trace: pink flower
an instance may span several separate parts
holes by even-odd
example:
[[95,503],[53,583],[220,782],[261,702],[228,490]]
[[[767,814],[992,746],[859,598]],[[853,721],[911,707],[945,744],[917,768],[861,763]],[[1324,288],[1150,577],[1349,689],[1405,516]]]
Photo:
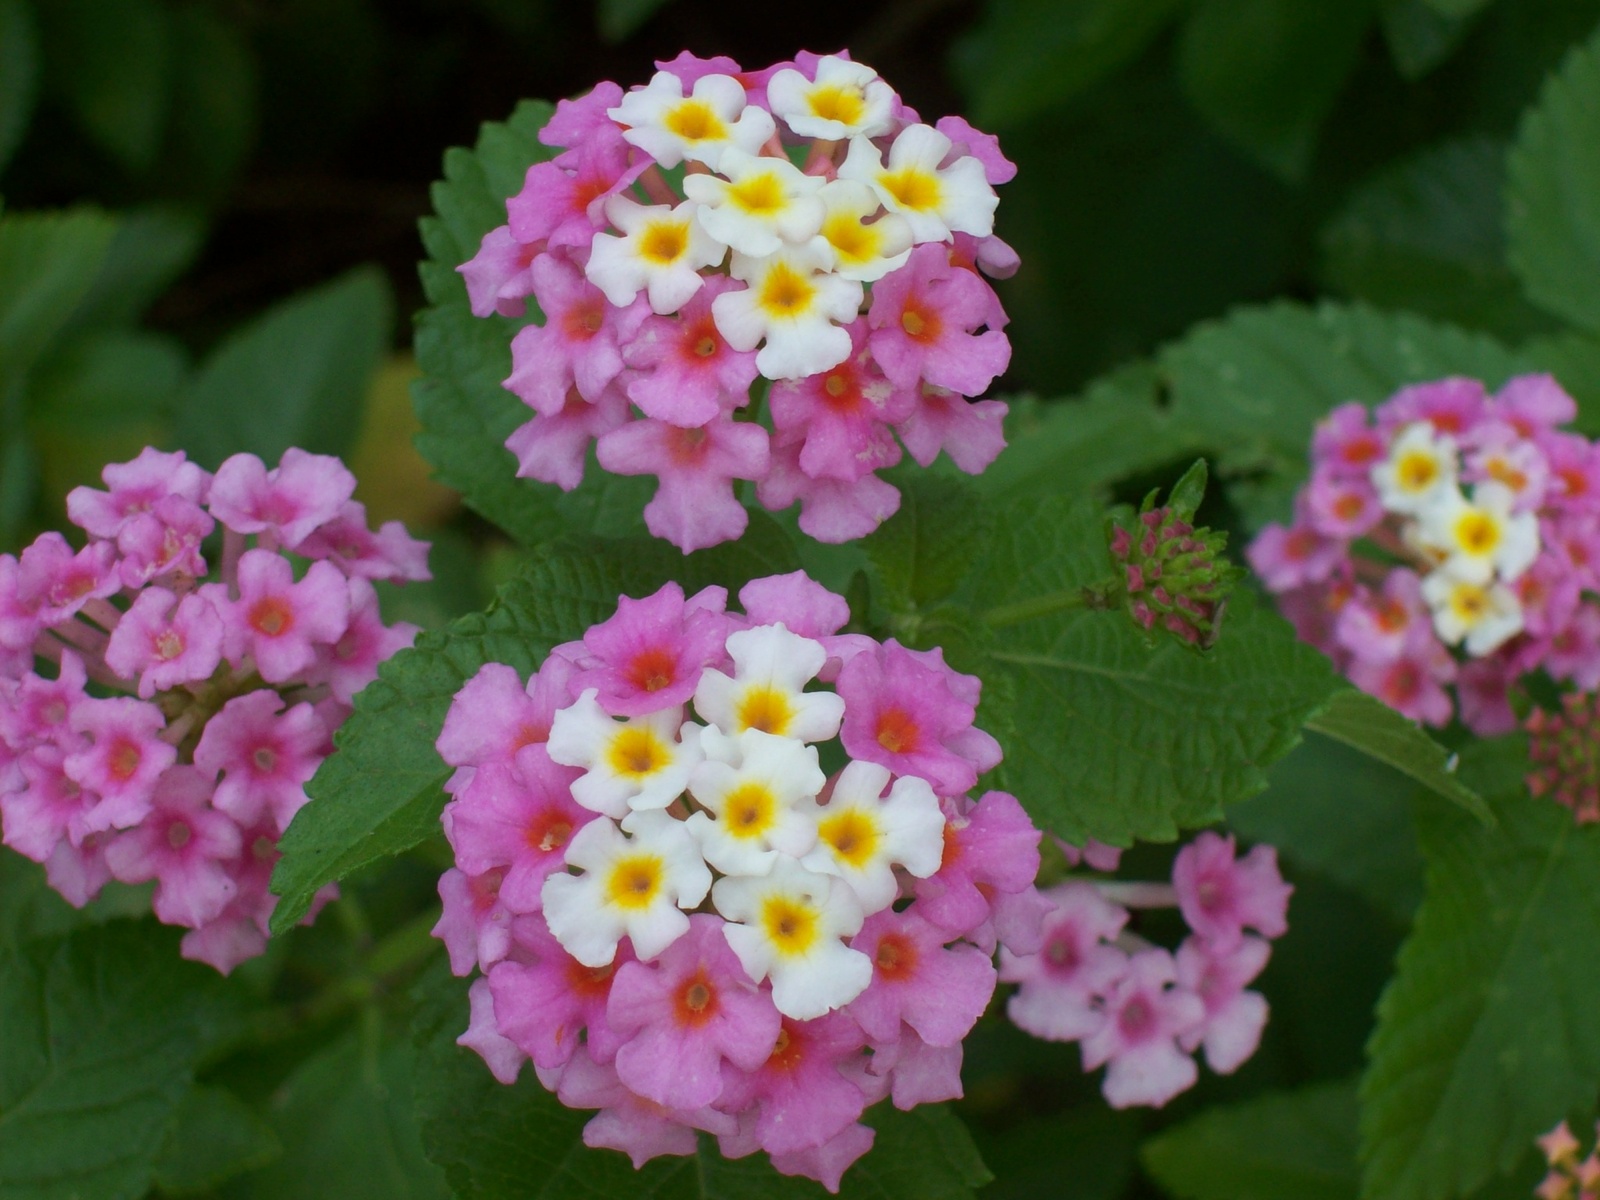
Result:
[[65,753],[56,747],[39,747],[19,759],[17,772],[20,777],[20,788],[0,796],[0,827],[3,843],[36,862],[48,863],[57,846],[63,843],[81,847],[94,835],[86,827],[84,817],[96,802],[64,770]]
[[1220,951],[1205,940],[1191,937],[1179,947],[1176,958],[1177,986],[1198,996],[1204,1005],[1204,1020],[1179,1038],[1179,1045],[1189,1053],[1203,1045],[1208,1066],[1219,1074],[1230,1074],[1255,1053],[1268,1016],[1268,1003],[1260,993],[1245,990],[1245,985],[1258,976],[1269,958],[1270,946],[1265,940],[1247,936],[1230,951]]
[[200,577],[206,573],[206,563],[200,552],[201,544],[215,528],[216,522],[211,515],[194,503],[180,496],[167,496],[156,501],[149,511],[136,513],[128,518],[117,535],[116,546],[123,559],[119,570],[124,587],[136,588],[161,575]]
[[1246,550],[1246,557],[1271,591],[1280,592],[1326,580],[1347,556],[1347,549],[1342,541],[1324,536],[1309,526],[1297,524],[1289,528],[1276,524],[1268,524]]
[[573,834],[597,815],[574,802],[569,786],[581,772],[552,763],[541,747],[532,745],[517,755],[515,768],[494,762],[477,769],[470,783],[451,804],[447,827],[457,861],[466,871],[477,874],[503,867],[504,873],[497,895],[511,913],[532,913],[540,910],[540,890],[550,873],[565,869],[565,849]]
[[312,777],[326,752],[329,734],[309,704],[301,703],[284,710],[285,703],[275,690],[262,689],[233,698],[208,722],[193,753],[195,765],[221,781],[215,785],[214,806],[248,828],[267,818],[281,832],[307,800],[303,785]]
[[1448,725],[1452,712],[1451,698],[1442,685],[1462,677],[1449,653],[1425,630],[1412,646],[1391,660],[1357,658],[1348,665],[1347,673],[1352,683],[1407,717],[1437,727]]
[[436,744],[441,757],[453,767],[474,767],[493,762],[510,763],[523,747],[546,743],[555,711],[570,704],[575,696],[568,683],[573,669],[568,659],[551,655],[524,687],[515,669],[499,663],[485,664],[456,694]]
[[969,402],[956,392],[925,383],[916,390],[916,406],[908,417],[896,427],[905,448],[921,466],[930,466],[943,449],[958,468],[968,474],[981,474],[1007,445],[1002,424],[1009,408],[1004,402],[991,400]]
[[154,793],[149,813],[136,828],[123,833],[105,847],[106,862],[113,876],[130,884],[158,880],[152,903],[156,914],[164,923],[196,927],[218,916],[234,896],[237,887],[228,870],[228,862],[241,852],[241,830],[228,816],[209,807],[212,784],[201,772],[189,767],[177,767],[165,774]]
[[1339,475],[1366,479],[1374,465],[1383,459],[1387,451],[1386,440],[1370,425],[1370,414],[1363,404],[1352,402],[1333,408],[1317,425],[1312,444],[1312,456],[1314,464]]
[[485,233],[475,257],[455,268],[461,274],[468,293],[470,309],[475,316],[486,317],[496,314],[509,317],[521,317],[526,309],[526,297],[534,291],[530,264],[544,250],[540,243],[525,243],[517,240],[507,225],[501,225]]
[[546,242],[551,248],[567,247],[586,249],[597,231],[606,228],[605,206],[607,199],[624,191],[649,165],[647,158],[629,166],[629,148],[619,127],[608,121],[595,126],[595,132],[556,162],[538,162],[528,168],[522,190],[506,202],[510,233],[517,241],[527,244]]
[[949,936],[917,914],[915,905],[900,914],[888,908],[869,917],[850,944],[873,960],[872,983],[846,1009],[874,1042],[889,1042],[898,1038],[902,1021],[930,1046],[956,1045],[972,1028],[992,997],[997,974],[989,956],[970,944],[943,945]]
[[897,774],[914,774],[928,781],[941,796],[961,795],[974,785],[978,774],[972,763],[951,748],[950,742],[971,728],[976,706],[953,692],[946,673],[919,661],[910,651],[891,640],[876,654],[859,654],[842,667],[836,686],[847,707],[840,737],[852,758],[879,763]]
[[55,624],[76,615],[90,600],[105,598],[120,590],[121,582],[114,561],[114,548],[106,542],[91,542],[75,553],[62,535],[52,531],[43,534],[23,551],[18,561],[17,578],[18,599],[37,621],[45,625]]
[[1565,392],[1554,378],[1547,374],[1529,374],[1515,377],[1507,381],[1490,402],[1489,410],[1491,415],[1508,423],[1524,437],[1531,437],[1575,420],[1578,413],[1576,402]]
[[685,429],[646,417],[603,435],[597,446],[598,461],[606,470],[625,475],[656,474],[661,484],[643,512],[651,534],[669,541],[686,553],[739,537],[748,523],[748,513],[734,496],[734,479],[759,480],[769,468],[768,436],[761,426],[723,416],[697,428]]
[[1205,1020],[1204,1004],[1196,994],[1171,987],[1177,973],[1173,958],[1166,950],[1152,949],[1136,953],[1104,1001],[1106,1017],[1100,1028],[1082,1040],[1082,1055],[1086,1071],[1110,1063],[1102,1088],[1109,1105],[1118,1109],[1138,1105],[1158,1107],[1195,1083],[1198,1071],[1192,1058],[1180,1050],[1177,1042]]
[[869,1069],[873,1075],[883,1075],[888,1079],[892,1101],[897,1108],[908,1110],[922,1103],[937,1103],[961,1098],[963,1094],[961,1075],[963,1048],[960,1042],[940,1047],[927,1045],[910,1027],[903,1027],[898,1042],[875,1046]]
[[1054,908],[1045,919],[1043,945],[1037,954],[1016,954],[1001,948],[999,979],[1022,985],[1007,1003],[1007,1015],[1022,1029],[1046,1040],[1069,1041],[1085,1038],[1098,1029],[1104,1018],[1098,1003],[1127,969],[1128,956],[1110,943],[1120,934],[1129,917],[1125,909],[1106,900],[1091,884],[1071,881],[1043,892]]
[[784,1017],[775,1047],[763,1065],[752,1073],[725,1067],[725,1086],[718,1107],[727,1112],[755,1109],[753,1132],[760,1147],[773,1154],[785,1154],[820,1146],[858,1119],[864,1109],[866,1097],[859,1086],[846,1077],[841,1067],[858,1057],[866,1039],[854,1021],[837,1010],[822,1017],[801,1022]]
[[175,495],[197,506],[204,498],[212,477],[198,465],[188,462],[183,452],[163,453],[147,446],[132,462],[106,465],[100,476],[109,489],[104,492],[87,487],[76,487],[65,497],[69,520],[96,537],[115,540],[129,519],[137,514],[150,511],[161,499]]
[[141,592],[114,629],[105,651],[106,664],[124,678],[138,680],[138,694],[143,700],[177,685],[209,678],[221,661],[223,619],[204,596],[192,592],[180,599],[170,591],[152,587]]
[[585,401],[574,388],[569,391],[564,407],[553,415],[536,415],[508,436],[505,446],[518,460],[517,477],[535,479],[571,492],[583,481],[589,445],[603,435],[627,423],[629,416],[627,399],[619,381],[613,381],[594,402]]
[[500,901],[499,890],[506,872],[502,867],[471,875],[453,868],[440,877],[438,888],[443,907],[440,918],[431,931],[433,936],[445,942],[453,973],[459,976],[469,975],[476,966],[488,971],[510,953],[512,946],[512,922],[515,915]]
[[1306,493],[1306,514],[1312,527],[1319,533],[1330,538],[1349,540],[1363,536],[1381,522],[1385,514],[1377,493],[1367,479],[1340,474],[1332,470],[1320,468],[1314,473]]
[[1334,634],[1339,644],[1363,661],[1374,663],[1391,663],[1407,650],[1433,640],[1430,615],[1422,596],[1420,579],[1413,570],[1397,568],[1388,573],[1378,597],[1363,593],[1353,597],[1337,614]]
[[585,967],[570,956],[550,934],[541,917],[520,917],[515,924],[517,957],[491,966],[488,975],[499,1031],[531,1057],[537,1067],[546,1070],[565,1066],[582,1044],[593,1059],[611,1063],[624,1039],[608,1023],[607,1006],[617,971],[635,958],[625,943],[612,963],[598,968]]
[[950,156],[952,160],[968,154],[974,157],[983,165],[987,181],[992,185],[1000,185],[1011,181],[1017,173],[1017,167],[1001,153],[998,137],[976,129],[960,116],[944,116],[935,123],[935,128],[952,142]]
[[1018,893],[1030,888],[1039,868],[1038,846],[1041,834],[1013,795],[991,790],[964,814],[948,805],[942,864],[934,875],[915,884],[919,915],[955,935],[962,935],[988,918],[993,893]]
[[991,329],[976,334],[992,312],[993,300],[988,286],[973,272],[951,266],[943,244],[931,243],[915,247],[907,264],[875,283],[868,317],[871,353],[890,382],[899,388],[916,388],[921,381],[971,397],[982,393],[1010,362],[1010,344],[1004,333]]
[[554,115],[539,132],[538,138],[545,145],[564,148],[581,146],[592,137],[605,136],[607,128],[616,129],[615,124],[605,115],[608,108],[616,107],[620,103],[623,93],[619,84],[604,80],[587,93],[574,99],[562,99],[557,102]]
[[709,913],[690,917],[690,930],[650,965],[634,961],[618,968],[607,1005],[607,1020],[624,1041],[615,1054],[617,1074],[635,1094],[672,1108],[695,1109],[714,1103],[723,1090],[722,1063],[726,1061],[743,1071],[756,1071],[767,1061],[779,1037],[780,1018],[769,994],[752,983],[723,936],[721,919]]
[[411,537],[400,521],[387,521],[375,532],[369,528],[365,505],[353,500],[346,503],[336,516],[318,528],[296,550],[305,557],[330,560],[348,575],[374,580],[426,581],[432,578],[427,565],[429,543]]
[[709,587],[686,600],[678,583],[667,583],[646,599],[619,598],[617,611],[611,618],[588,629],[581,642],[585,652],[569,685],[574,693],[595,687],[601,707],[613,716],[641,716],[689,701],[705,667],[725,662],[724,644],[731,629],[725,613],[726,590]]
[[249,656],[264,680],[275,683],[287,682],[307,669],[317,657],[317,647],[331,645],[343,637],[351,615],[351,587],[342,574],[329,562],[313,562],[300,582],[295,582],[292,565],[278,554],[262,549],[252,549],[244,553],[238,563],[238,599],[228,603],[218,585],[206,585],[205,591],[221,604],[225,623],[224,646],[229,662],[239,663]]
[[710,277],[674,318],[650,316],[622,352],[626,364],[639,372],[627,384],[627,395],[647,416],[684,427],[700,427],[730,408],[744,407],[751,385],[758,376],[755,351],[738,351],[729,346],[711,317],[714,298],[737,287],[733,280],[721,275]]
[[809,477],[799,465],[803,439],[793,435],[793,440],[781,440],[772,447],[769,474],[757,484],[757,496],[764,507],[777,512],[799,501],[802,506],[798,524],[803,532],[821,542],[837,544],[867,536],[899,509],[900,491],[871,472],[853,481]]
[[914,392],[896,389],[883,377],[866,345],[867,323],[859,319],[849,327],[854,349],[851,355],[830,370],[795,381],[777,381],[768,394],[775,428],[784,442],[802,439],[798,462],[805,475],[814,480],[825,478],[853,482],[876,470],[896,464],[902,455],[889,426],[908,419],[916,404]]
[[1438,433],[1455,436],[1465,432],[1480,421],[1487,410],[1488,396],[1482,383],[1475,379],[1458,376],[1404,387],[1386,402],[1379,414],[1379,427],[1385,431],[1395,431],[1415,422],[1428,421]]
[[285,548],[294,549],[319,526],[338,517],[355,490],[355,478],[336,457],[311,454],[292,446],[283,453],[278,467],[268,472],[261,460],[252,454],[236,454],[220,466],[211,487],[210,514],[234,531],[249,534],[271,533]]
[[[375,589],[365,578],[348,578],[348,617],[344,630],[304,673],[308,680],[326,683],[335,699],[348,706],[359,691],[377,677],[379,665],[403,649],[410,649],[420,629],[407,622],[384,623]],[[330,624],[337,606],[330,587],[326,619]]]
[[156,706],[130,697],[85,700],[74,709],[71,720],[74,731],[89,735],[92,745],[65,758],[65,772],[86,791],[96,793],[100,799],[83,818],[83,828],[88,832],[130,827],[145,819],[158,778],[176,761],[176,749],[155,736],[165,727],[165,718]]
[[1249,927],[1269,938],[1279,937],[1287,930],[1286,911],[1292,887],[1284,882],[1277,868],[1275,848],[1257,844],[1243,859],[1236,859],[1234,836],[1223,837],[1206,830],[1178,853],[1173,866],[1173,882],[1183,916],[1195,933],[1220,951],[1236,945]]
[[517,1080],[522,1064],[529,1058],[521,1049],[500,1033],[495,1013],[491,989],[487,978],[480,976],[472,981],[468,991],[470,1016],[467,1030],[455,1042],[478,1053],[498,1081],[509,1086]]

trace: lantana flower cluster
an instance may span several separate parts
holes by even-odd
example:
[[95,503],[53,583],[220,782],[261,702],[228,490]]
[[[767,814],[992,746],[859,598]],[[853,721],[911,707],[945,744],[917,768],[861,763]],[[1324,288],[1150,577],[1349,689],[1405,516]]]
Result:
[[488,664],[457,694],[437,746],[456,769],[442,820],[457,862],[439,883],[445,909],[438,927],[457,975],[473,974],[470,1029],[461,1037],[508,1083],[530,1058],[541,1082],[570,1107],[599,1110],[584,1128],[585,1143],[625,1150],[637,1165],[656,1155],[694,1153],[697,1129],[714,1134],[729,1158],[764,1150],[780,1171],[814,1177],[836,1190],[843,1171],[873,1143],[861,1113],[886,1095],[902,1108],[961,1095],[962,1041],[994,994],[996,942],[1037,949],[1042,905],[1034,888],[1040,834],[1012,796],[994,790],[970,799],[977,777],[1000,760],[998,743],[973,725],[980,681],[948,668],[940,654],[840,632],[850,617],[845,601],[798,572],[747,583],[733,612],[721,587],[688,596],[674,583],[643,599],[621,598],[616,614],[553,652],[526,684],[510,666]]
[[[739,537],[748,518],[733,492],[736,479],[753,481],[758,502],[774,511],[801,503],[800,527],[821,541],[841,542],[867,535],[899,507],[899,491],[875,473],[909,454],[926,466],[944,449],[962,471],[981,473],[1003,448],[1004,403],[973,402],[1009,364],[1005,311],[983,275],[1008,276],[1019,260],[992,232],[996,186],[1016,174],[994,138],[951,116],[928,126],[873,69],[842,56],[809,54],[750,73],[728,58],[699,59],[685,53],[630,92],[606,81],[578,100],[561,102],[539,139],[561,153],[529,168],[523,189],[507,201],[507,223],[487,233],[475,258],[461,266],[474,314],[521,316],[531,295],[545,319],[515,334],[508,387],[536,413],[508,439],[522,475],[572,490],[582,480],[589,443],[609,473],[657,476],[660,486],[643,513],[650,532],[688,551]],[[749,417],[764,379],[772,432]]]
[[[1588,1155],[1580,1159],[1582,1144],[1563,1119],[1558,1125],[1536,1140],[1549,1169],[1534,1193],[1538,1200],[1600,1200],[1600,1150],[1592,1144]],[[1595,1135],[1600,1138],[1600,1125]]]
[[1600,447],[1559,427],[1576,417],[1576,404],[1549,375],[1512,378],[1492,397],[1477,380],[1457,377],[1405,388],[1371,413],[1354,402],[1335,409],[1317,426],[1311,479],[1297,498],[1294,522],[1265,528],[1248,551],[1250,561],[1305,638],[1330,655],[1355,684],[1416,720],[1442,727],[1455,715],[1480,735],[1507,733],[1517,722],[1509,696],[1520,677],[1537,669],[1584,692],[1600,683]]
[[[249,453],[230,457],[213,475],[177,453],[146,449],[133,461],[103,468],[104,491],[80,486],[67,496],[68,518],[89,536],[77,551],[57,532],[44,533],[18,557],[0,554],[0,808],[4,843],[45,866],[49,883],[71,903],[82,907],[112,878],[133,884],[155,881],[153,908],[160,921],[189,928],[181,953],[225,971],[263,950],[275,898],[267,890],[280,836],[307,797],[303,787],[332,748],[332,736],[383,659],[412,642],[415,626],[383,623],[373,581],[427,579],[427,548],[395,521],[371,531],[351,473],[335,458],[288,449],[273,470]],[[220,534],[220,563],[213,574],[204,550],[214,532]]]
[[[1266,998],[1246,986],[1265,969],[1272,940],[1285,933],[1290,886],[1279,875],[1274,848],[1259,844],[1239,858],[1233,837],[1204,832],[1175,856],[1170,884],[1125,882],[1077,875],[1040,893],[1049,904],[1040,948],[1034,953],[1000,950],[1000,979],[1021,985],[1007,1003],[1007,1015],[1024,1030],[1048,1041],[1079,1042],[1085,1071],[1107,1066],[1101,1090],[1112,1107],[1160,1106],[1198,1081],[1195,1053],[1202,1049],[1211,1071],[1231,1074],[1255,1053],[1268,1015]],[[1145,909],[1177,906],[1191,931],[1174,953],[1145,939],[1129,928],[1130,908]],[[1064,845],[1070,866],[1083,864],[1095,872],[1115,872],[1121,855],[1116,849],[1091,842],[1081,851]]]

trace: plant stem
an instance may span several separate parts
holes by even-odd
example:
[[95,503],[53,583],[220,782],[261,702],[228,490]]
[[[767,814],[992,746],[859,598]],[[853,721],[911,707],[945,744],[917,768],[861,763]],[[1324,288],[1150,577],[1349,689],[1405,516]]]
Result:
[[981,614],[981,619],[992,628],[1002,627],[1065,611],[1081,609],[1106,609],[1114,606],[1118,584],[1114,579],[1099,583],[1055,592],[991,608]]

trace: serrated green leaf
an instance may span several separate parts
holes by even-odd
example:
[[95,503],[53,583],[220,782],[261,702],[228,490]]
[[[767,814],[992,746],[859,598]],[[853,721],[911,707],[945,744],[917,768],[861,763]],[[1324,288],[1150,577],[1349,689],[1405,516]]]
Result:
[[39,51],[36,33],[29,9],[21,0],[0,0],[0,173],[25,136],[37,97],[39,69]]
[[1322,276],[1333,288],[1381,307],[1403,309],[1508,336],[1519,336],[1548,326],[1548,319],[1524,301],[1519,283],[1506,261],[1501,199],[1504,190],[1506,146],[1500,142],[1477,136],[1443,143],[1387,168],[1357,189],[1343,209],[1321,230]]
[[1392,982],[1381,1000],[1362,1087],[1363,1196],[1378,1200],[1435,1200],[1467,1193],[1525,1156],[1534,1138],[1570,1113],[1591,1110],[1600,1084],[1600,1019],[1591,1000],[1600,984],[1600,962],[1591,951],[1600,935],[1600,828],[1576,825],[1569,811],[1549,801],[1531,799],[1519,780],[1527,762],[1521,738],[1475,745],[1461,770],[1487,796],[1500,824],[1491,830],[1447,806],[1423,806],[1418,816],[1428,889]]
[[1558,72],[1547,81],[1537,104],[1524,117],[1511,153],[1507,197],[1511,263],[1521,277],[1531,299],[1544,308],[1592,331],[1600,331],[1600,37],[1599,33],[1586,44],[1572,50]]
[[[385,1039],[373,1023],[341,1037],[302,1063],[273,1095],[268,1113],[284,1152],[266,1168],[235,1178],[227,1189],[230,1200],[451,1200],[441,1171],[422,1154],[411,1098],[415,1054],[407,1042]],[[460,1113],[457,1119],[470,1123],[473,1114]]]
[[48,66],[47,80],[58,89],[83,132],[127,170],[139,172],[154,163],[171,99],[171,33],[168,8],[154,0],[52,0],[38,9]]
[[1212,1108],[1143,1144],[1143,1164],[1169,1194],[1187,1200],[1357,1200],[1360,1175],[1356,1158],[1357,1097],[1354,1081],[1316,1085],[1298,1091],[1270,1094],[1237,1104]]
[[201,1085],[191,1088],[177,1109],[154,1171],[155,1181],[165,1195],[179,1196],[203,1193],[241,1173],[263,1167],[282,1154],[282,1146],[274,1130],[254,1110],[224,1088]]
[[[420,1003],[415,1031],[418,1045],[417,1116],[428,1155],[443,1168],[459,1200],[583,1200],[626,1196],[636,1200],[819,1200],[828,1194],[815,1182],[779,1175],[760,1153],[732,1162],[723,1159],[709,1139],[703,1139],[697,1155],[654,1159],[638,1172],[616,1151],[586,1149],[580,1135],[592,1113],[567,1109],[540,1086],[529,1068],[511,1088],[497,1083],[475,1055],[454,1043],[468,1021],[464,985],[437,968],[418,988]],[[867,1115],[878,1135],[873,1150],[845,1173],[839,1196],[844,1200],[973,1200],[973,1191],[991,1178],[964,1127],[943,1106],[924,1106],[905,1114],[883,1104]]]
[[1202,0],[1184,27],[1179,48],[1179,73],[1190,101],[1219,131],[1284,178],[1297,181],[1309,169],[1319,130],[1357,61],[1362,40],[1376,12],[1375,2],[1352,0],[1330,4],[1307,4],[1299,0]]
[[1336,693],[1324,708],[1307,721],[1306,728],[1343,743],[1411,777],[1433,793],[1456,804],[1490,827],[1495,818],[1482,798],[1455,775],[1453,758],[1417,724],[1366,693],[1348,689]]
[[[1058,612],[1007,625],[978,650],[982,678],[1009,677],[1014,701],[991,723],[1015,730],[996,775],[1000,786],[1016,794],[1036,818],[1073,843],[1089,837],[1121,846],[1135,839],[1170,841],[1180,829],[1216,821],[1225,806],[1265,787],[1265,768],[1296,745],[1302,725],[1340,686],[1328,662],[1246,593],[1231,600],[1218,645],[1204,656],[1167,642],[1152,651],[1134,622],[1122,611],[1086,611],[1064,604]],[[1109,574],[1102,514],[1098,506],[1045,495],[1011,504],[1002,512],[991,551],[974,565],[972,603],[977,615],[1053,596],[1072,597]],[[985,697],[986,710],[996,704],[1000,694]]]
[[993,508],[979,503],[976,492],[962,481],[918,474],[897,479],[903,493],[899,510],[862,543],[894,610],[903,613],[930,608],[951,594],[963,581],[992,531]]
[[89,291],[101,269],[117,229],[116,220],[94,209],[81,208],[61,213],[11,214],[0,217],[0,392],[20,378],[47,349]]
[[60,942],[35,942],[24,951],[0,951],[0,1009],[6,1016],[5,1036],[0,1038],[0,1192],[10,1200],[95,1200],[144,1194],[168,1124],[188,1089],[194,1066],[223,1016],[222,982],[212,970],[178,959],[178,931],[145,924],[118,923],[82,931]]
[[1183,0],[1000,0],[986,5],[982,22],[954,49],[956,73],[972,103],[973,118],[984,128],[1013,126],[1048,108],[1066,102],[1131,61],[1168,23],[1181,6]]
[[316,453],[343,454],[354,441],[367,388],[390,341],[393,302],[384,276],[372,268],[361,268],[279,304],[226,338],[200,367],[177,411],[176,437],[193,459],[212,469],[232,453],[253,452],[272,466],[291,445]]
[[505,586],[487,613],[468,615],[444,631],[422,634],[413,649],[400,652],[380,667],[378,679],[356,696],[354,712],[334,738],[339,751],[326,759],[306,789],[312,800],[297,815],[279,843],[284,855],[273,873],[272,888],[281,898],[272,918],[272,932],[283,933],[305,914],[317,889],[369,863],[404,851],[437,833],[443,784],[451,772],[433,747],[455,692],[486,662],[508,663],[525,676],[533,672],[555,644],[575,639],[614,612],[620,595],[643,596],[675,578],[689,591],[714,583],[733,589],[753,577],[791,571],[799,566],[791,543],[771,519],[755,513],[745,539],[685,557],[661,543],[650,541],[585,542],[546,548],[535,555],[528,570]]
[[1573,427],[1590,437],[1600,436],[1600,340],[1582,334],[1570,333],[1563,335],[1535,339],[1522,345],[1519,351],[1531,368],[1551,372],[1577,402],[1579,411]]

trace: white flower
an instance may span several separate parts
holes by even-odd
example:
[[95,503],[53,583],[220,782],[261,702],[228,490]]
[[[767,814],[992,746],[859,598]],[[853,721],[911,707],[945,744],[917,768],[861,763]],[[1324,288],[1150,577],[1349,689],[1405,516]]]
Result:
[[892,904],[898,889],[892,867],[899,864],[915,877],[926,878],[938,870],[943,857],[945,820],[937,799],[927,781],[909,775],[897,779],[887,798],[881,795],[891,776],[889,769],[874,763],[852,761],[839,776],[827,804],[819,810],[817,848],[802,859],[802,865],[815,872],[842,877],[870,915]]
[[713,320],[726,341],[737,350],[751,350],[766,339],[755,360],[760,373],[770,379],[799,379],[832,368],[849,356],[852,346],[850,335],[839,323],[851,322],[858,314],[863,294],[862,284],[830,273],[831,251],[820,250],[814,242],[804,247],[786,247],[768,258],[752,258],[736,253],[732,256],[731,273],[748,284],[746,289],[722,293],[712,302]]
[[700,732],[706,759],[696,769],[689,783],[690,794],[716,818],[697,811],[685,823],[698,842],[708,863],[727,875],[759,875],[768,873],[780,852],[796,859],[811,849],[817,838],[815,797],[826,783],[815,749],[796,740],[751,729],[730,738],[710,726]]
[[864,918],[858,901],[843,882],[807,871],[797,863],[780,857],[767,877],[731,876],[718,880],[712,891],[713,905],[730,922],[724,929],[725,938],[752,980],[771,979],[773,1002],[781,1013],[799,1021],[818,1017],[855,999],[870,984],[873,967],[869,957],[844,945],[840,939],[858,933]]
[[563,765],[588,768],[572,785],[572,797],[586,808],[617,819],[632,811],[665,808],[684,792],[689,776],[701,757],[698,738],[678,738],[683,713],[678,705],[643,717],[618,720],[605,713],[596,701],[597,689],[586,689],[575,703],[555,713],[546,750],[553,761]]
[[819,643],[790,632],[783,624],[774,624],[738,631],[729,637],[725,646],[736,667],[733,678],[714,668],[704,670],[693,697],[696,712],[730,735],[753,729],[806,742],[822,742],[837,736],[844,710],[844,701],[833,692],[807,692],[803,689],[822,669],[828,654]]
[[602,233],[595,235],[585,273],[613,305],[623,307],[631,303],[641,290],[647,291],[653,312],[670,315],[683,306],[704,284],[699,269],[720,265],[727,249],[704,230],[696,218],[696,205],[687,201],[676,206],[642,206],[623,196],[612,196],[604,208],[610,224],[623,231],[623,237]]
[[731,148],[722,155],[718,171],[727,178],[701,173],[686,174],[682,182],[685,195],[702,206],[699,217],[707,232],[745,256],[761,257],[774,254],[786,244],[797,245],[815,236],[822,224],[825,209],[818,195],[826,180],[803,173],[786,158],[748,155]]
[[1489,654],[1522,631],[1524,622],[1521,606],[1510,589],[1499,583],[1486,583],[1463,579],[1446,570],[1435,570],[1422,581],[1422,594],[1432,610],[1435,628],[1440,638],[1451,645],[1464,642],[1467,654],[1478,657]]
[[1537,515],[1531,512],[1513,513],[1516,498],[1510,489],[1496,481],[1476,485],[1471,502],[1452,488],[1420,513],[1417,540],[1424,548],[1443,556],[1443,566],[1454,578],[1487,584],[1497,571],[1503,583],[1514,580],[1530,567],[1541,551]]
[[906,263],[913,241],[911,227],[905,219],[893,213],[884,212],[876,194],[865,184],[851,180],[837,179],[828,183],[819,194],[826,211],[819,233],[833,249],[836,258],[835,271],[846,278],[873,282]]
[[690,928],[684,911],[698,905],[711,887],[711,875],[683,824],[661,812],[633,813],[628,822],[629,838],[610,820],[592,820],[573,835],[565,856],[568,865],[582,869],[583,874],[554,873],[546,879],[541,891],[542,911],[552,933],[571,956],[587,967],[598,968],[611,963],[621,937],[628,936],[639,959],[652,960]]
[[830,55],[818,60],[814,82],[793,68],[776,72],[767,84],[767,100],[774,114],[800,136],[839,141],[856,135],[875,137],[892,129],[894,92],[871,67]]
[[947,166],[941,166],[953,147],[949,138],[932,127],[918,124],[902,129],[890,147],[888,165],[884,166],[878,148],[865,137],[853,137],[844,163],[839,167],[838,178],[858,181],[872,188],[889,210],[906,218],[916,242],[950,241],[952,232],[964,232],[980,238],[991,234],[998,198],[988,183],[982,164],[973,156],[963,156]]
[[674,167],[686,159],[701,162],[716,170],[724,151],[733,147],[753,154],[774,134],[776,127],[772,116],[762,108],[747,105],[744,87],[730,76],[715,74],[697,79],[689,96],[685,98],[681,79],[662,70],[645,87],[632,89],[617,107],[608,109],[607,116],[625,127],[624,138],[650,155],[661,167]]
[[1370,477],[1385,508],[1393,513],[1418,514],[1455,490],[1457,475],[1457,456],[1455,441],[1446,435],[1438,434],[1429,422],[1416,422],[1404,427],[1392,443],[1387,457],[1372,467]]

